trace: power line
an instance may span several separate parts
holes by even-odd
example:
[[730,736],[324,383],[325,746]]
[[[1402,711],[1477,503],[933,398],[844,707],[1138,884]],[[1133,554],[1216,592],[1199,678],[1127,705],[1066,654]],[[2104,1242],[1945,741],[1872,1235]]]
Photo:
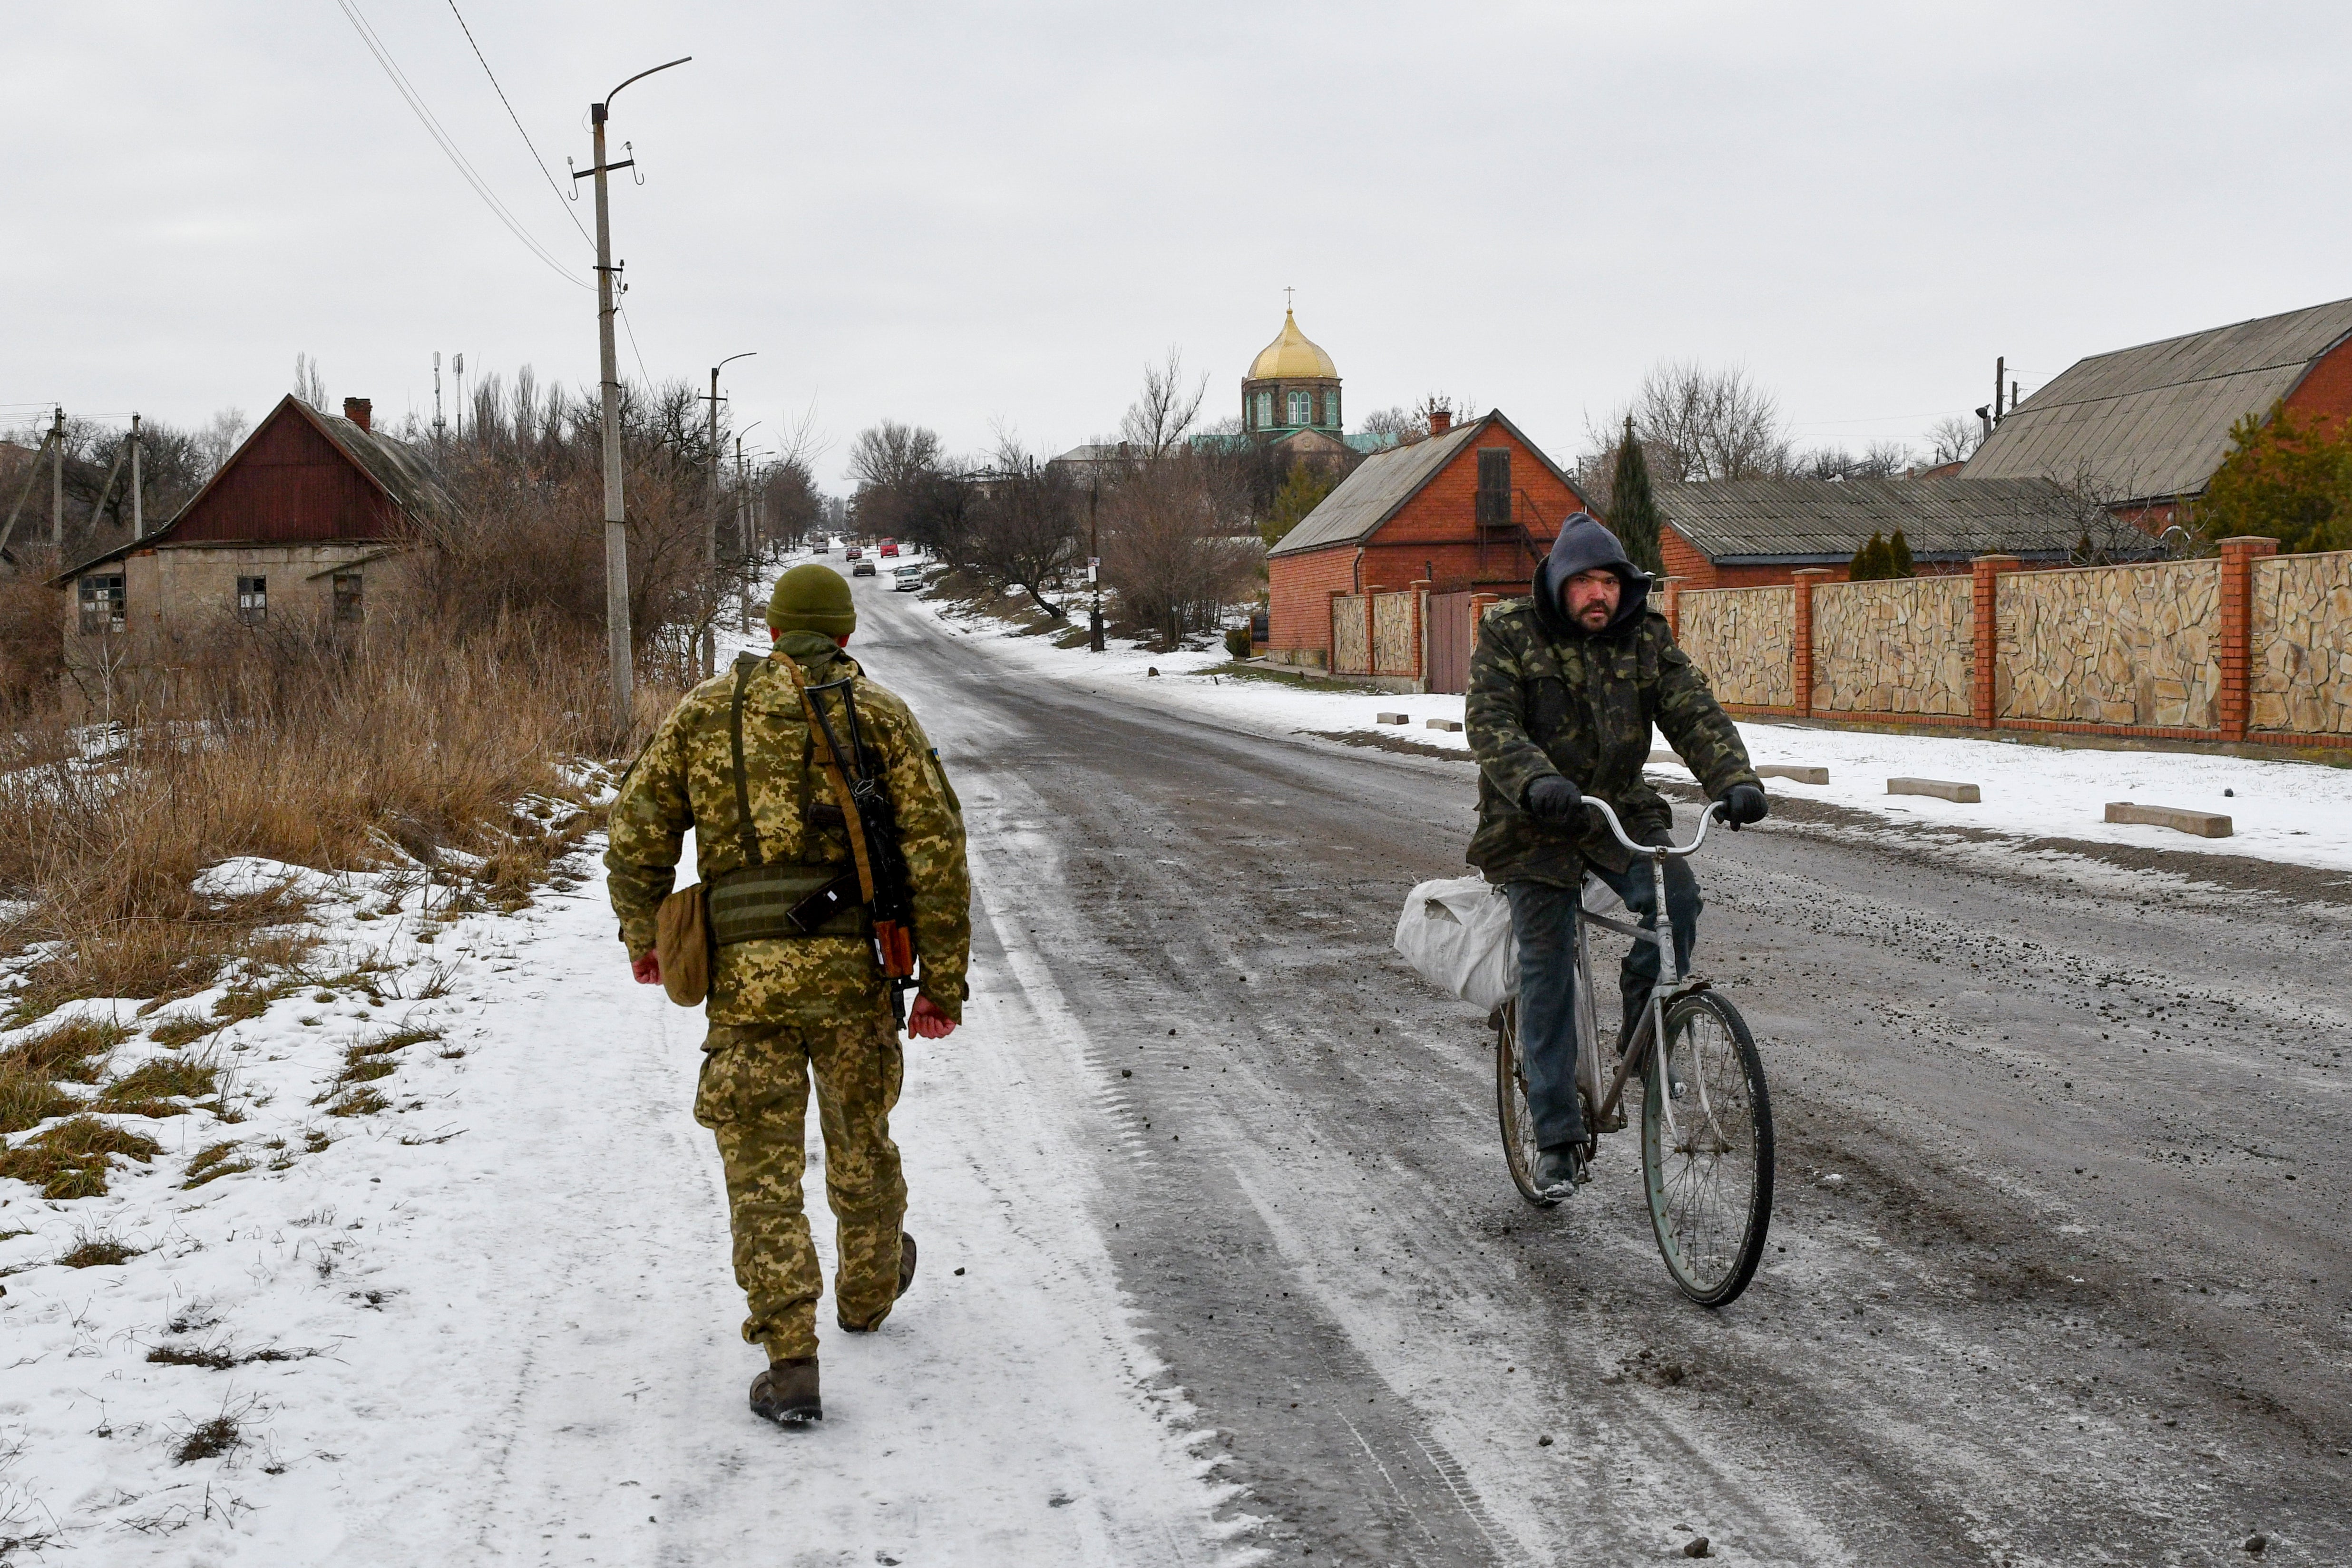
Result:
[[615,313],[619,316],[631,343],[633,353],[640,366],[641,374],[650,392],[654,384],[643,360],[641,351],[635,338],[633,326],[625,308],[616,303]]
[[515,236],[567,281],[586,288],[591,286],[576,276],[530,235],[477,172],[452,139],[436,119],[359,11],[353,0],[335,0],[412,110],[465,179]]
[[546,161],[541,156],[483,54],[454,0],[448,0],[449,6],[490,82],[530,152],[540,167],[551,192],[557,195],[564,212],[583,238],[593,246],[593,242],[573,211],[575,204],[555,183]]

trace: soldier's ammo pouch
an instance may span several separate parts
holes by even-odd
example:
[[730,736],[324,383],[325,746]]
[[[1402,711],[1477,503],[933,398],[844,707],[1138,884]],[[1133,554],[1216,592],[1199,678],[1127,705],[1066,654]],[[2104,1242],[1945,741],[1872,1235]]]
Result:
[[830,936],[862,937],[867,932],[866,911],[857,898],[854,868],[769,863],[745,866],[711,879],[708,898],[708,915],[712,942],[719,946],[756,940]]
[[743,866],[708,879],[707,907],[710,942],[717,947],[748,941],[817,937],[865,937],[870,931],[868,913],[858,896],[857,874],[853,865],[772,863],[763,860],[751,810],[742,735],[742,707],[747,681],[762,662],[755,653],[738,660],[730,715],[731,758]]

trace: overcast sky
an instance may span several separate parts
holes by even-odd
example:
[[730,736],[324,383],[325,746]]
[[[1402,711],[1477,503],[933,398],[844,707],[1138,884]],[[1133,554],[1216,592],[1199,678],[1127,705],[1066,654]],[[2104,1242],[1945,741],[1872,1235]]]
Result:
[[[457,0],[489,66],[561,185],[565,155],[588,162],[586,104],[634,72],[681,54],[694,62],[633,86],[614,102],[614,138],[634,141],[643,183],[614,185],[615,252],[628,263],[624,372],[700,378],[725,354],[736,418],[771,432],[809,406],[832,444],[818,476],[836,490],[848,437],[884,415],[933,425],[956,450],[985,445],[999,424],[1048,451],[1113,428],[1150,360],[1176,345],[1223,416],[1295,286],[1300,326],[1338,361],[1350,419],[1440,390],[1504,410],[1560,459],[1663,357],[1742,366],[1778,396],[1801,441],[1903,439],[1988,400],[1996,353],[2031,390],[2084,354],[2352,294],[2352,204],[2343,200],[2352,8],[2314,5],[1425,5],[520,4]],[[452,167],[333,0],[7,6],[0,88],[10,198],[0,236],[0,422],[61,401],[70,413],[199,422],[225,404],[257,415],[289,388],[298,350],[320,361],[331,396],[371,395],[382,418],[430,410],[433,350],[577,383],[595,379],[593,296],[526,249]],[[490,189],[582,284],[593,213],[551,192],[444,0],[352,0]]]

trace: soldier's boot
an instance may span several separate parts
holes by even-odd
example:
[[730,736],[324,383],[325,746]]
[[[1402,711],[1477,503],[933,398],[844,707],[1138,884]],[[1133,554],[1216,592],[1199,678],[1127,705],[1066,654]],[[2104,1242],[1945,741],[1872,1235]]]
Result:
[[784,1427],[799,1427],[823,1419],[817,1357],[811,1356],[772,1360],[768,1369],[754,1378],[750,1390],[750,1405],[753,1414]]
[[[910,1287],[916,1272],[918,1253],[917,1245],[911,1235],[902,1231],[898,1276],[894,1300],[904,1296]],[[847,1333],[871,1333],[878,1329],[882,1318],[878,1317],[872,1322],[862,1325],[851,1323],[837,1314],[837,1323]]]

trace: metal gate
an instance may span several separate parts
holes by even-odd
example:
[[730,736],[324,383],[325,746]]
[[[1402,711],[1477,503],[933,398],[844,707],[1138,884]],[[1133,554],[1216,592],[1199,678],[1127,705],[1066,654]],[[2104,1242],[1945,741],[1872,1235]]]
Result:
[[1425,622],[1427,688],[1431,693],[1465,694],[1472,645],[1471,591],[1428,595]]

